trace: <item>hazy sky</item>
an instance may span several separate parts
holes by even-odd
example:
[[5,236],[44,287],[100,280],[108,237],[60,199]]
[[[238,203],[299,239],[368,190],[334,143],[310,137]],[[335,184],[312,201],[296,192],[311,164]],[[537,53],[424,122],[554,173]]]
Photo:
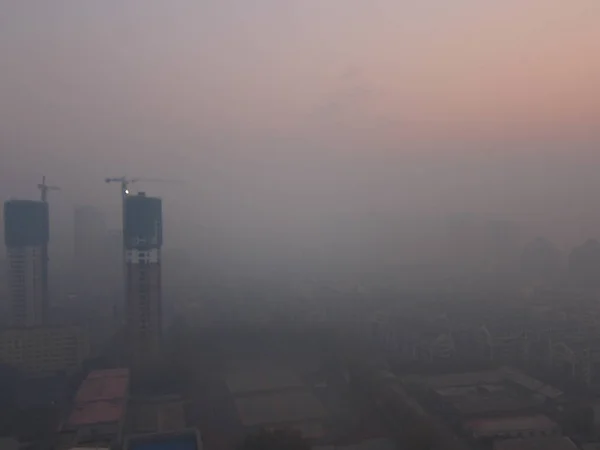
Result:
[[3,196],[35,196],[34,185],[42,172],[65,189],[54,196],[56,211],[67,211],[72,203],[117,204],[117,188],[103,185],[102,178],[121,174],[185,179],[186,186],[148,185],[143,188],[166,198],[165,211],[197,226],[267,228],[269,233],[315,223],[332,211],[346,213],[376,211],[400,215],[467,210],[504,214],[540,213],[548,232],[572,237],[593,232],[598,218],[600,186],[600,2],[596,0],[421,0],[178,0],[96,1],[0,0],[0,188]]

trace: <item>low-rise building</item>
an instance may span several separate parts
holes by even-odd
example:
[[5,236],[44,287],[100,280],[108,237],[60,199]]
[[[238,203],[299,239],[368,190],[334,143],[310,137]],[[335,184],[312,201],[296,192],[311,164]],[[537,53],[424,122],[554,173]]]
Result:
[[0,362],[16,368],[23,372],[28,377],[47,376],[59,373],[71,373],[79,369],[84,360],[89,356],[89,344],[87,335],[84,329],[78,326],[35,326],[37,327],[15,328],[6,329],[0,332]]
[[469,420],[465,424],[464,428],[471,434],[474,439],[495,439],[518,438],[534,438],[550,436],[560,436],[561,430],[557,423],[553,421],[545,415],[537,414],[539,415],[501,417]]
[[128,368],[92,371],[79,387],[71,413],[61,429],[61,434],[71,436],[71,442],[75,445],[100,445],[111,446],[121,441],[128,400],[130,375]]
[[327,416],[327,412],[321,402],[294,371],[285,367],[259,364],[253,365],[243,363],[237,367],[233,363],[226,379],[229,390],[232,395],[239,419],[246,432],[254,432],[260,429],[274,430],[284,428],[300,431],[305,438],[314,439],[322,437],[324,433],[323,424]]

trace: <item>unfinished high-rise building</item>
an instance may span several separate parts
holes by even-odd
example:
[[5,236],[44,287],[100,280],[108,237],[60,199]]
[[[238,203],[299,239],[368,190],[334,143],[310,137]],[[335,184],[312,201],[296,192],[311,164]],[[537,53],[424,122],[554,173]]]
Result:
[[134,363],[142,363],[153,358],[159,350],[162,336],[161,254],[162,238],[162,204],[161,199],[148,197],[143,193],[133,196],[129,196],[125,199],[124,216],[124,237],[126,268],[126,319],[127,333],[130,355]]
[[12,325],[20,327],[41,325],[46,320],[48,309],[48,265],[47,246],[49,239],[49,219],[48,204],[40,201],[18,200],[8,200],[4,205],[5,244],[7,249],[10,298],[10,317]]

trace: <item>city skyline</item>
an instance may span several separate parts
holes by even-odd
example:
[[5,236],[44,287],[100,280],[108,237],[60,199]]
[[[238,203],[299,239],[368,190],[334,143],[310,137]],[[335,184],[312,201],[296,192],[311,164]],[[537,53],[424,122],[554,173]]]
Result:
[[363,214],[370,209],[399,217],[458,211],[511,215],[538,214],[527,219],[550,228],[541,234],[570,247],[585,239],[600,223],[600,213],[589,208],[600,189],[595,167],[600,158],[597,119],[600,109],[597,79],[600,71],[597,24],[600,6],[593,0],[566,3],[559,0],[506,1],[490,5],[472,0],[459,0],[445,6],[429,0],[418,5],[399,1],[307,1],[284,7],[280,2],[263,0],[251,5],[241,2],[148,2],[85,4],[64,0],[57,2],[6,2],[0,29],[0,47],[7,66],[0,88],[4,101],[0,109],[1,154],[0,191],[4,197],[30,198],[33,184],[44,173],[63,187],[64,195],[54,201],[55,223],[68,215],[75,204],[92,204],[114,209],[111,190],[100,185],[104,177],[127,175],[183,179],[187,185],[161,189],[169,215],[186,218],[169,228],[173,245],[182,246],[194,227],[204,226],[208,240],[225,239],[230,234],[246,242],[286,232],[277,243],[294,242],[294,234],[318,223],[319,217],[343,212]]

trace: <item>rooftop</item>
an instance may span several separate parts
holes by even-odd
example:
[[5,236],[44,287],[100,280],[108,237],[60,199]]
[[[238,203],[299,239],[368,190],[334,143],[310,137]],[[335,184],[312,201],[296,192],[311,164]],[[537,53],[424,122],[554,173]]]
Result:
[[75,400],[76,403],[82,403],[103,400],[122,399],[126,397],[129,383],[129,371],[126,369],[112,369],[104,370],[92,371],[82,383],[79,388]]
[[548,398],[555,400],[559,398],[563,395],[563,392],[528,375],[516,369],[508,367],[503,367],[501,370],[502,374],[509,380],[531,391],[535,392]]
[[494,412],[503,412],[518,411],[539,406],[542,401],[531,396],[527,396],[501,385],[479,385],[475,386],[456,386],[437,389],[436,392],[441,396],[462,414],[467,415],[482,414]]
[[66,423],[66,429],[72,429],[81,426],[103,423],[120,422],[125,413],[129,383],[129,370],[125,369],[93,370],[81,384],[76,395],[74,407]]
[[563,394],[561,391],[534,378],[517,369],[509,367],[503,367],[497,370],[487,370],[475,372],[467,372],[433,376],[427,378],[427,383],[432,389],[436,389],[461,386],[490,385],[501,385],[507,382],[510,382],[530,391],[536,393],[553,400],[559,399]]
[[130,437],[125,446],[125,450],[201,450],[202,446],[199,434],[196,430],[188,430],[178,433],[160,433],[156,434]]
[[284,423],[289,422],[305,422],[322,419],[326,416],[326,412],[324,408],[317,398],[308,390],[263,394],[246,397],[240,397],[235,400],[236,407],[241,421],[244,426],[251,426]]
[[511,439],[498,441],[494,443],[493,450],[577,450],[577,446],[568,437],[538,437],[540,438],[516,439]]
[[487,436],[493,436],[501,434],[507,434],[516,432],[531,431],[542,431],[557,429],[559,426],[545,415],[530,415],[528,416],[518,416],[483,419],[477,419],[471,420],[466,423],[466,428],[471,430],[474,434],[480,437]]
[[67,422],[67,428],[71,428],[86,425],[105,423],[119,422],[123,416],[125,411],[125,400],[101,400],[79,404],[76,404]]

